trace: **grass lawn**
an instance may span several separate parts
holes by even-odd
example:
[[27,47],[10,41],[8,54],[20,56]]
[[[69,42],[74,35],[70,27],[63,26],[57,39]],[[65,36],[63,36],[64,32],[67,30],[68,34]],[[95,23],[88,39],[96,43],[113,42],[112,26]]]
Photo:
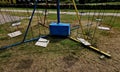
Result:
[[[120,71],[119,66],[120,68],[120,53],[119,55],[120,49],[120,37],[119,39],[120,34],[119,29],[120,31],[120,25],[119,23],[120,17],[116,17],[114,18],[110,16],[104,16],[106,17],[98,16],[88,16],[82,16],[81,19],[82,25],[84,26],[84,30],[88,30],[89,27],[85,27],[84,24],[88,24],[86,23],[91,22],[93,23],[93,26],[91,28],[91,34],[93,34],[94,29],[97,23],[95,20],[97,18],[103,18],[101,23],[103,27],[104,26],[111,27],[113,28],[109,31],[97,30],[94,38],[92,44],[101,50],[105,51],[105,52],[109,51],[112,56],[112,58],[111,59],[105,58],[106,59],[101,59],[99,58],[100,54],[97,53],[89,49],[88,49],[81,44],[79,43],[77,43],[67,38],[63,37],[53,37],[49,36],[46,38],[50,40],[50,42],[46,48],[35,46],[35,41],[32,42],[19,45],[6,50],[1,50],[0,53],[0,72],[80,72],[80,71],[84,72],[89,71],[93,72],[97,71],[106,72],[106,71],[110,72],[116,72]],[[20,21],[23,23],[17,28],[15,27],[11,27],[11,22],[1,25],[0,26],[0,47],[22,41],[23,37],[24,34],[29,21],[29,19],[26,19],[26,18]],[[46,28],[39,24],[38,25],[38,21],[42,23],[44,23],[44,17],[41,13],[40,15],[39,13],[40,17],[36,13],[32,21],[32,24],[29,30],[27,37],[27,39],[34,38],[40,35],[45,35],[49,34],[49,29]],[[71,24],[71,26],[74,25],[78,25],[78,21],[76,16],[74,15],[61,15],[61,22],[66,22]],[[48,14],[46,22],[47,27],[52,22],[56,22],[57,17],[56,16],[55,14]],[[23,34],[20,36],[13,38],[8,37],[7,34],[10,32],[15,31],[18,30],[22,31]],[[76,37],[77,37],[77,32],[82,32],[79,30],[73,30],[75,31],[71,31],[71,36]],[[25,13],[15,13],[11,15],[22,16],[30,16]],[[91,39],[89,40],[88,38],[88,41],[91,41]]]
[[[111,13],[116,13],[116,12],[120,13],[120,10],[103,10],[105,9],[97,10],[87,10],[79,9],[79,12],[98,12]],[[1,9],[10,10],[24,10],[29,11],[34,9],[31,8],[3,8]],[[61,12],[75,12],[75,10],[73,9],[61,9]],[[48,9],[48,11],[58,11],[55,9]],[[39,11],[44,11],[46,9],[36,9]]]
[[120,2],[107,2],[105,3],[88,3],[89,5],[100,4],[104,4],[115,5],[119,5],[120,3]]

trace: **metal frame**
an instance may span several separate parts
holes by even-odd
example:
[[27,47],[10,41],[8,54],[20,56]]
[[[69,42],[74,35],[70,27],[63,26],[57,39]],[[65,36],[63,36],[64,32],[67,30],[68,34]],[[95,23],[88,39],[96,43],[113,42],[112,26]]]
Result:
[[35,0],[34,9],[32,13],[31,17],[29,21],[29,23],[26,29],[26,31],[24,37],[22,41],[17,43],[6,46],[0,48],[0,50],[2,50],[10,48],[21,44],[33,41],[37,40],[41,37],[45,37],[46,36],[42,36],[35,38],[29,39],[31,40],[26,40],[26,39],[28,32],[29,28],[30,28],[33,17],[37,6],[39,0]]
[[57,0],[57,24],[61,23],[60,22],[60,3],[59,5],[60,1],[61,0]]
[[[26,37],[28,33],[28,31],[30,27],[34,14],[37,6],[38,0],[35,2],[35,4],[34,9],[32,13],[32,16],[31,17],[27,28],[22,42],[17,42],[19,43],[12,44],[8,46],[5,46],[1,48],[0,49],[1,50],[7,49],[12,47],[15,46],[25,43],[37,40],[41,37],[45,37],[46,36],[42,36],[35,38],[33,38],[29,40],[26,40]],[[108,57],[111,57],[111,55],[102,51],[97,48],[94,47],[90,45],[91,46],[86,46],[89,48],[104,55]],[[58,19],[57,24],[61,23],[60,22],[60,4],[59,6],[60,0],[57,0],[57,21]],[[70,39],[74,41],[79,42],[79,41],[74,38],[70,37],[67,37]],[[74,0],[73,1],[74,3]]]
[[[104,55],[105,56],[109,58],[111,58],[111,55],[101,50],[90,45],[89,46],[83,45],[86,47],[90,49],[94,50],[94,51]],[[79,43],[81,42],[76,39],[72,37],[68,37],[69,39]]]

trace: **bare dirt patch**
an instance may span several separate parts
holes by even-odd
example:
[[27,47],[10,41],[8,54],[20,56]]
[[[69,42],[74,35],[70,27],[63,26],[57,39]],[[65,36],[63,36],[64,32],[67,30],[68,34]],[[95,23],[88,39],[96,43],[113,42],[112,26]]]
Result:
[[27,60],[21,60],[16,68],[16,70],[22,69],[26,69],[30,68],[33,62],[33,60],[29,59],[25,59]]

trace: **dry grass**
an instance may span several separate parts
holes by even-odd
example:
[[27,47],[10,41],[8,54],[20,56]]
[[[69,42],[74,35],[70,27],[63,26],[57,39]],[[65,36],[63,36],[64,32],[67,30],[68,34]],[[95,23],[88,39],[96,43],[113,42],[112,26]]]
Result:
[[[99,30],[97,30],[97,33],[94,40],[96,44],[95,45],[100,49],[106,52],[109,51],[112,56],[111,60],[107,58],[101,59],[98,57],[101,56],[97,53],[84,47],[79,43],[77,43],[68,39],[69,38],[52,37],[48,37],[46,38],[50,40],[49,46],[45,48],[40,47],[33,45],[36,43],[34,42],[28,43],[13,47],[10,49],[0,51],[0,72],[119,72],[120,70],[120,53],[119,55],[120,49],[120,37],[119,39],[120,35],[119,28],[113,27],[111,31],[107,31],[107,32]],[[5,29],[2,27],[1,26],[5,26],[1,24],[0,29],[0,46],[8,45],[22,40],[23,39],[23,35],[12,39],[10,38],[6,35],[8,32],[3,30]],[[35,38],[38,34],[39,36],[39,28],[42,35],[43,33],[48,34],[49,32],[48,30],[37,23],[38,21],[36,16],[35,16],[31,27],[33,30],[34,36]],[[72,24],[77,24],[76,18],[73,16],[68,17],[60,16],[65,18],[61,20],[64,22],[69,22]],[[27,26],[28,22],[29,21],[25,19],[23,20],[22,21],[22,25],[19,27],[23,34]],[[56,16],[54,15],[50,15],[48,18],[48,25],[51,21],[55,21],[56,20]],[[73,31],[72,32],[72,36],[76,37],[76,30],[75,30]],[[32,37],[31,35],[31,31],[29,31],[27,38],[28,39]],[[82,17],[82,23],[86,24],[87,22],[84,17],[83,19]],[[93,22],[93,24],[95,24],[97,23]],[[94,29],[94,25],[93,25],[93,29]],[[46,32],[46,33],[44,32],[45,30]]]

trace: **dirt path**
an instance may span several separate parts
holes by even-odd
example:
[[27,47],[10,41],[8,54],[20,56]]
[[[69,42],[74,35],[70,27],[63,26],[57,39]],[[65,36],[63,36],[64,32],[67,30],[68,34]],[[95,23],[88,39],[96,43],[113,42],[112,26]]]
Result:
[[[99,13],[89,12],[91,13],[80,13],[80,15],[99,15],[110,16],[114,16],[115,15],[116,16],[120,16],[120,13],[117,13],[118,14],[116,15],[116,13],[102,13],[103,12]],[[60,14],[65,14],[72,15],[76,15],[76,12],[60,12]],[[27,10],[14,10],[14,12],[28,12]],[[57,14],[57,11],[48,11],[48,13],[53,14]],[[13,10],[9,10],[1,9],[1,11],[11,11]],[[36,13],[43,13],[42,9],[41,11],[36,11]],[[31,10],[29,10],[29,12],[31,12],[33,11]]]

